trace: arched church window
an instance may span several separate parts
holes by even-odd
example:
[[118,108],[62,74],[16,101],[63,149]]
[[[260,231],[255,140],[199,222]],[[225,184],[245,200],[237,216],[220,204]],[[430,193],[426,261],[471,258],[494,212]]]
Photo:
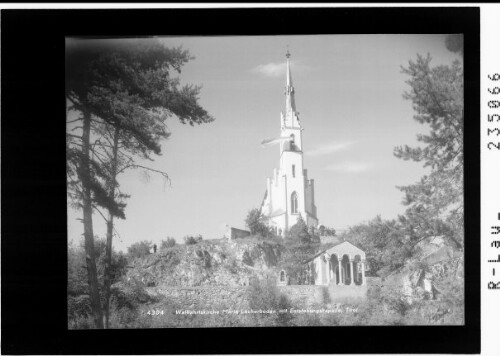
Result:
[[285,272],[283,269],[280,273],[280,282],[285,282],[286,274],[285,276]]
[[297,193],[295,192],[293,192],[291,196],[291,212],[292,214],[296,214],[298,211],[298,204]]
[[297,150],[297,148],[295,144],[295,138],[294,134],[291,134],[290,146],[290,150],[295,151]]

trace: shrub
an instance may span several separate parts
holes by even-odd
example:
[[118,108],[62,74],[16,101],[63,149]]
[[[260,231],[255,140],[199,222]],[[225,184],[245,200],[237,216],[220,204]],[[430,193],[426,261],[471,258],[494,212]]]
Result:
[[287,238],[289,238],[297,240],[301,243],[304,244],[313,242],[315,236],[310,233],[308,227],[302,217],[303,216],[299,216],[299,217],[296,224],[292,226],[288,232]]
[[266,220],[259,209],[256,208],[249,211],[245,220],[245,224],[249,229],[252,235],[259,235],[263,237],[270,237],[270,232],[265,220]]
[[319,235],[322,236],[328,237],[332,237],[336,236],[336,230],[333,228],[323,226],[325,225],[320,225],[319,229]]
[[[274,310],[276,313],[268,314],[255,314],[256,323],[266,326],[290,326],[294,316],[288,312],[293,306],[287,296],[281,293],[277,287],[275,279],[271,278],[264,278],[262,281],[256,278],[251,280],[250,285],[247,291],[247,298],[250,308],[254,310]],[[287,310],[287,312],[280,313],[279,310]]]
[[196,237],[188,235],[184,237],[185,244],[187,245],[191,245],[196,244],[202,241],[203,239],[202,235],[197,235]]
[[237,274],[238,272],[238,265],[236,259],[232,256],[228,258],[225,266],[229,271],[230,273]]
[[242,257],[242,262],[247,265],[252,266],[254,265],[254,263],[248,251],[245,251]]
[[316,237],[316,236],[309,233],[308,228],[303,219],[299,217],[298,222],[290,228],[284,241],[285,249],[278,267],[285,270],[290,278],[290,284],[305,284],[308,280],[306,267],[303,263],[315,255],[320,245],[320,241]]
[[74,296],[68,295],[68,315],[70,319],[75,319],[82,317],[86,317],[91,314],[92,310],[91,309],[90,300],[88,294],[80,294],[82,295]]
[[80,316],[72,317],[68,319],[68,329],[94,329],[95,327],[94,321],[92,317],[86,315],[84,316]]
[[129,247],[128,248],[128,253],[131,258],[141,258],[145,256],[150,254],[150,251],[152,247],[152,243],[153,242],[144,240],[145,241],[138,242],[133,244]]
[[160,249],[165,249],[173,247],[176,245],[176,240],[174,238],[168,237],[167,237],[167,239],[161,241]]

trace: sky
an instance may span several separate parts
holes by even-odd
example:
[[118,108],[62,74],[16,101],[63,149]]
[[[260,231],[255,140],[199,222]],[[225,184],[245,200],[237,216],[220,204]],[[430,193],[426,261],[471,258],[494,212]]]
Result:
[[[289,48],[297,111],[303,128],[304,167],[315,181],[315,201],[320,224],[342,231],[350,226],[371,220],[378,214],[385,219],[393,219],[404,212],[403,195],[396,187],[414,183],[427,172],[420,163],[398,159],[393,154],[394,147],[401,145],[417,146],[416,134],[427,132],[428,128],[415,121],[411,102],[402,98],[409,87],[405,82],[408,78],[400,69],[421,54],[431,53],[432,65],[449,64],[458,57],[444,48],[445,35],[310,35],[294,36],[182,37],[160,39],[169,47],[181,45],[195,57],[183,67],[179,75],[181,83],[202,85],[199,102],[215,118],[214,122],[193,127],[181,124],[174,116],[166,122],[171,136],[162,143],[162,154],[147,165],[167,172],[172,180],[170,185],[159,176],[150,175],[149,180],[140,170],[131,170],[119,176],[120,190],[131,195],[125,211],[126,219],[116,221],[117,235],[113,247],[122,251],[135,242],[146,240],[159,244],[163,238],[172,237],[182,244],[184,236],[201,234],[204,239],[217,239],[223,236],[227,225],[245,229],[244,220],[249,210],[260,207],[266,188],[266,179],[279,164],[279,145],[264,148],[259,144],[263,139],[280,136],[280,113],[285,107],[285,52]],[[82,238],[81,212],[68,207],[68,239],[78,243]],[[100,214],[94,214],[94,234],[105,237],[105,226]]]

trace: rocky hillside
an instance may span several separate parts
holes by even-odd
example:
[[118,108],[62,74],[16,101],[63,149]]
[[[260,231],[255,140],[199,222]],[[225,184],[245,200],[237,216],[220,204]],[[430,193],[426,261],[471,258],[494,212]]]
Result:
[[399,285],[403,294],[410,304],[416,301],[440,299],[443,295],[449,281],[452,280],[458,284],[463,284],[463,252],[454,249],[445,243],[444,239],[438,236],[422,241],[417,245],[418,253],[409,260],[407,262],[404,267],[388,276],[385,281],[388,284]]
[[226,286],[235,286],[248,285],[249,281],[252,276],[261,274],[271,270],[275,267],[281,255],[283,248],[279,242],[259,240],[253,237],[231,241],[226,239],[216,240],[206,240],[193,245],[178,245],[132,261],[124,278],[123,283],[140,282],[146,286],[165,287],[189,287],[215,285]]

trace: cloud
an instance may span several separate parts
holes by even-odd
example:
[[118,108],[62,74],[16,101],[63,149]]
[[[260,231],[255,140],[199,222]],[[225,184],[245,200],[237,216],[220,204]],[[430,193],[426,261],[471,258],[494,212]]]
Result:
[[[252,72],[257,73],[267,77],[284,77],[286,72],[286,62],[281,62],[277,63],[272,62],[265,64],[259,65],[250,70]],[[292,61],[291,63],[292,76],[297,73],[306,71],[312,69],[308,66]]]
[[319,146],[318,147],[311,150],[304,152],[309,156],[319,156],[337,152],[345,150],[352,146],[355,142],[351,141],[344,141],[342,142],[333,142]]
[[326,165],[325,170],[343,173],[359,173],[367,171],[372,168],[372,165],[367,163],[351,162],[347,162],[343,163],[337,164],[327,166]]
[[282,76],[285,74],[286,68],[286,63],[268,63],[266,64],[262,64],[252,69],[252,72],[258,73],[268,77],[277,77]]

